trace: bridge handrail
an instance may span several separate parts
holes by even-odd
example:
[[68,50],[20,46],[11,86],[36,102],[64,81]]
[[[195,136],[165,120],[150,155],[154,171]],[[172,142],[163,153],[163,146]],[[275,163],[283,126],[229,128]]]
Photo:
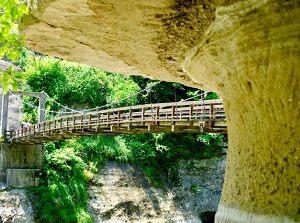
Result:
[[129,106],[118,108],[114,108],[92,112],[58,117],[35,124],[27,128],[18,129],[13,132],[14,139],[16,139],[28,136],[33,136],[51,131],[70,131],[77,128],[81,129],[86,128],[90,128],[93,126],[104,126],[119,125],[123,123],[143,123],[147,121],[158,122],[167,120],[171,121],[186,120],[196,120],[201,121],[220,119],[225,119],[225,114],[221,99],[215,100],[193,101],[172,102],[168,103],[149,104]]

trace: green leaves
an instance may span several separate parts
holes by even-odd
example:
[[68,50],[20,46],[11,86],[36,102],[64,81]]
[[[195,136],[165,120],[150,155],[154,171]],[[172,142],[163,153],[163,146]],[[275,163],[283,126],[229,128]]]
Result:
[[[17,61],[19,53],[21,49],[24,44],[23,39],[18,33],[18,27],[17,23],[20,17],[28,13],[27,7],[23,4],[21,4],[19,0],[0,0],[0,25],[1,23],[0,30],[0,60],[5,54],[8,59],[13,61]],[[9,71],[5,71],[1,70],[0,75],[0,81],[3,87],[3,92],[6,94],[11,84],[12,90],[17,91],[18,81],[24,77],[19,74],[13,74],[15,73],[13,69],[9,67]]]
[[211,158],[217,156],[218,154],[222,149],[222,148],[224,141],[224,135],[217,133],[209,133],[205,134],[198,134],[197,136],[197,140],[205,145],[204,150],[203,156],[207,158]]
[[39,221],[47,223],[60,222],[72,223],[76,222],[81,223],[93,223],[92,218],[86,209],[86,203],[87,199],[86,186],[83,176],[83,171],[85,167],[85,163],[79,156],[78,152],[71,148],[55,149],[54,143],[50,143],[45,145],[45,160],[44,173],[47,177],[44,182],[45,185],[37,189],[39,197],[35,210],[37,214],[36,216]]
[[11,86],[13,91],[17,91],[18,89],[18,85],[19,81],[23,79],[24,77],[24,75],[23,74],[19,72],[15,72],[14,69],[13,65],[10,65],[7,71],[0,71],[0,81],[2,84],[3,89],[3,93],[5,94],[8,92],[9,86]]

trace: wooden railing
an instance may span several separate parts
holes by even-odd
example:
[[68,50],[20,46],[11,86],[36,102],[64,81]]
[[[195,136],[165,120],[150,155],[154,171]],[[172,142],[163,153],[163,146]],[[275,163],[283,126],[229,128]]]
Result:
[[98,134],[132,133],[153,132],[226,132],[226,119],[225,114],[221,100],[207,100],[205,101],[195,101],[152,104],[133,106],[104,110],[96,112],[59,117],[54,119],[38,123],[26,128],[18,129],[8,134],[7,139],[14,143],[41,143],[56,140],[70,138],[78,136]]

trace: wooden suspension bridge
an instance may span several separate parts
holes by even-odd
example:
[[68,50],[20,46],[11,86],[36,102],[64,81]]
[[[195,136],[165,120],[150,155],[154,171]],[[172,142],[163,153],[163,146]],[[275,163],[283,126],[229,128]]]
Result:
[[174,133],[188,132],[191,133],[205,133],[210,132],[227,133],[226,118],[221,98],[217,100],[187,101],[179,102],[153,104],[149,104],[108,109],[95,112],[78,114],[54,118],[55,119],[39,122],[28,127],[6,132],[5,138],[7,142],[22,144],[35,144],[44,143],[50,141],[66,139],[81,136],[86,136],[106,134],[119,134],[142,133],[175,132]]

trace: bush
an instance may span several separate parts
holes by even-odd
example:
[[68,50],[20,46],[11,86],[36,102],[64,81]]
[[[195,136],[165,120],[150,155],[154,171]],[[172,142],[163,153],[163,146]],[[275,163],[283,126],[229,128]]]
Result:
[[44,176],[44,181],[41,182],[42,186],[34,190],[39,197],[36,207],[36,216],[37,220],[48,223],[61,222],[72,223],[81,222],[83,223],[88,222],[92,222],[92,218],[86,210],[86,203],[87,199],[86,186],[83,173],[85,168],[85,164],[76,151],[72,148],[56,149],[54,143],[51,143],[46,146],[45,155],[45,164],[43,172]]

